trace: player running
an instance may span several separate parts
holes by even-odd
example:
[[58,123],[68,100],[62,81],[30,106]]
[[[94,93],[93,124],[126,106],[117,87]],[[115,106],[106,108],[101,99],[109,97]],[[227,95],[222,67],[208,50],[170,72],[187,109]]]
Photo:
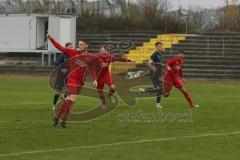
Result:
[[[63,88],[64,87],[66,83],[66,79],[68,74],[68,67],[66,62],[69,60],[68,56],[64,54],[60,54],[59,58],[58,58],[56,63],[55,65],[55,69],[57,69],[57,76],[56,81],[54,85],[55,92],[53,100],[53,110],[55,110],[57,102],[62,92]],[[65,46],[65,48],[74,48],[72,43],[66,43]],[[65,93],[64,98],[66,98],[66,94]]]
[[164,107],[161,105],[161,101],[162,85],[161,76],[162,78],[162,71],[164,64],[163,66],[162,61],[163,49],[162,44],[161,42],[157,42],[155,43],[156,51],[151,55],[150,60],[147,65],[151,70],[150,75],[151,73],[151,79],[153,86],[154,87],[146,88],[147,89],[140,88],[139,90],[143,93],[155,93],[156,95],[156,107],[160,109]]
[[[69,70],[66,87],[67,85],[67,97],[60,108],[58,112],[55,116],[53,120],[53,126],[57,126],[60,118],[62,119],[61,126],[62,128],[66,128],[66,124],[67,118],[71,109],[73,105],[76,101],[77,97],[80,92],[81,88],[85,85],[84,84],[88,70],[91,69],[94,80],[94,86],[96,87],[97,85],[96,70],[99,64],[100,67],[100,59],[99,59],[95,56],[91,54],[87,51],[88,46],[87,42],[83,41],[79,41],[78,48],[78,49],[67,48],[62,46],[57,42],[49,35],[48,34],[48,38],[57,49],[61,51],[65,54],[70,58],[71,58],[68,63],[69,69]],[[102,68],[98,68],[99,70]]]
[[184,52],[180,50],[178,54],[167,61],[166,66],[167,72],[164,78],[163,94],[164,93],[168,93],[163,95],[166,97],[168,97],[173,86],[174,86],[180,90],[181,91],[188,102],[191,108],[198,107],[200,106],[198,105],[194,105],[190,96],[184,86],[184,82],[186,82],[186,80],[184,78],[182,71],[182,67],[184,63]]
[[112,79],[111,73],[109,69],[110,64],[115,61],[126,62],[130,62],[134,63],[136,62],[125,58],[118,57],[108,53],[108,50],[103,44],[100,48],[100,54],[97,55],[98,58],[102,60],[101,67],[102,65],[102,70],[100,74],[98,75],[97,80],[97,87],[99,94],[99,96],[102,102],[102,109],[106,109],[106,97],[105,97],[103,92],[104,86],[105,84],[109,86],[109,96],[110,98],[115,91],[115,88],[114,83]]

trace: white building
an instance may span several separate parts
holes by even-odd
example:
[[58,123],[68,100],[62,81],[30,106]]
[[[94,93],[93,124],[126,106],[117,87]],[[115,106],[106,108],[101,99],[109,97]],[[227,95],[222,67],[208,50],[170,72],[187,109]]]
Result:
[[60,42],[63,46],[67,42],[71,42],[75,45],[76,33],[76,17],[70,16],[62,16],[38,14],[32,14],[28,15],[24,14],[11,14],[9,15],[0,15],[0,52],[28,52],[40,50],[56,51],[54,47],[50,44],[47,48],[47,40],[46,35],[48,31],[54,36],[56,40]]

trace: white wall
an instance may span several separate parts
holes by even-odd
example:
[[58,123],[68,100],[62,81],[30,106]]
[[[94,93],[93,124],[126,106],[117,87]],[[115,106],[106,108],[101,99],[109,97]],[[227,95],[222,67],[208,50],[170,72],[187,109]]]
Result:
[[0,49],[26,49],[30,48],[30,24],[30,17],[22,16],[17,17],[9,16],[6,17],[0,16]]
[[[63,45],[64,47],[65,43],[70,42],[74,44],[75,46],[76,32],[76,18],[64,17],[50,16],[49,19],[49,32],[53,37],[56,41],[57,41],[62,45]],[[48,46],[49,50],[54,52],[58,51],[49,41]]]
[[[9,51],[9,52],[13,51],[15,52],[23,50],[35,50],[42,45],[45,36],[44,29],[44,23],[48,18],[49,24],[48,29],[50,34],[58,41],[63,45],[67,42],[71,42],[75,45],[76,33],[76,17],[60,17],[53,15],[34,15],[27,16],[29,15],[11,15],[7,16],[3,15],[0,15],[0,51]],[[58,51],[52,45],[51,43],[48,43],[48,51]],[[38,17],[41,17],[38,21]]]
[[29,49],[34,50],[37,48],[36,39],[36,31],[37,33],[36,28],[37,30],[36,21],[36,16],[32,15],[30,17],[30,36],[31,34],[30,39],[30,45]]
[[[60,24],[60,18],[56,16],[51,15],[50,17],[49,15],[49,32],[53,37],[56,41],[59,41],[60,37],[59,33],[60,31],[59,22]],[[48,50],[56,52],[57,51],[58,51],[52,44],[51,42],[48,42]]]
[[71,41],[71,20],[67,18],[61,18],[60,21],[60,34],[61,32],[60,37],[60,43],[62,44],[66,44],[66,43]]
[[60,42],[63,44],[65,44],[69,42],[73,43],[75,46],[76,32],[76,25],[75,21],[76,22],[74,18],[61,18],[60,21]]

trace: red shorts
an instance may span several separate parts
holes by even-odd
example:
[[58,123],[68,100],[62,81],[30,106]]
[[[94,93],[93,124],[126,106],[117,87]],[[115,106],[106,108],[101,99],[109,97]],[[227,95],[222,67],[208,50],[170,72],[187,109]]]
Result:
[[174,76],[170,75],[167,74],[164,79],[164,87],[163,85],[164,90],[163,93],[165,93],[170,92],[173,86],[174,86],[179,89],[183,88],[184,84],[183,83],[179,78],[178,76]]
[[110,90],[113,89],[114,89],[114,84],[112,80],[111,76],[106,76],[102,77],[98,77],[97,82],[98,83],[97,87],[98,91],[103,91],[104,87],[105,84],[109,86]]
[[67,89],[66,91],[67,95],[77,95],[79,94],[81,90],[84,85],[84,79],[85,77],[77,75],[71,74],[68,76],[67,83]]
[[67,85],[67,87],[66,94],[69,95],[78,95],[80,92],[82,88],[82,86],[77,86]]

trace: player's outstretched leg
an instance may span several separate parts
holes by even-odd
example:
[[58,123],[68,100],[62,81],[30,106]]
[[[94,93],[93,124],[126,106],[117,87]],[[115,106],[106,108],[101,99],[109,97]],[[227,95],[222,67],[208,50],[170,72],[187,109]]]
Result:
[[181,91],[188,102],[191,108],[198,107],[200,106],[198,105],[193,104],[192,100],[189,94],[185,88],[183,87],[179,89],[181,90],[179,91]]
[[75,101],[76,101],[77,95],[71,95],[67,97],[66,100],[65,100],[60,108],[60,109],[56,115],[53,120],[53,126],[57,126],[60,118],[62,119],[61,126],[62,128],[66,128],[66,124],[67,118]]
[[64,110],[62,116],[62,122],[60,124],[62,128],[66,128],[66,122],[69,114],[75,101],[76,100],[66,99],[64,103]]
[[143,93],[140,94],[144,95],[143,94],[147,93],[151,94],[156,93],[156,89],[154,87],[151,87],[147,88],[143,89],[145,88],[139,88],[139,91]]
[[58,125],[59,119],[62,118],[63,120],[64,113],[66,118],[66,113],[68,109],[69,111],[70,106],[74,103],[70,100],[65,100],[67,101],[64,101],[55,117],[54,117],[53,121],[53,125],[54,127]]

